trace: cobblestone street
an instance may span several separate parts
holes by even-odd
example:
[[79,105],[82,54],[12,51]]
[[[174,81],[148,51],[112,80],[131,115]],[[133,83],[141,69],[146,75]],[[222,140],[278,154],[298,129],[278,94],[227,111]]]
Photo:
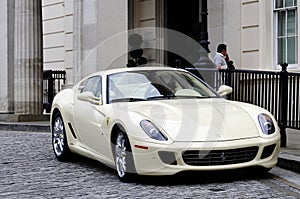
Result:
[[294,183],[277,176],[276,170],[269,174],[263,177],[252,176],[244,173],[236,173],[233,177],[229,175],[223,175],[215,174],[211,176],[205,175],[182,175],[174,177],[142,177],[135,183],[124,183],[120,182],[116,175],[114,170],[94,161],[87,159],[78,157],[72,162],[64,163],[57,161],[52,151],[51,140],[51,133],[6,132],[0,131],[0,198],[300,198],[300,186]]

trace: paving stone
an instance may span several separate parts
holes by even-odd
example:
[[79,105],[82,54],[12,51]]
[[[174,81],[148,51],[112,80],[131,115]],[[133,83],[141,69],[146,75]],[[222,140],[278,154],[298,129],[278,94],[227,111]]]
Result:
[[[240,175],[234,176],[217,175],[211,176],[192,175],[169,177],[142,177],[135,183],[123,183],[119,181],[115,174],[114,170],[95,161],[84,158],[77,158],[71,162],[59,162],[55,157],[52,150],[50,133],[10,132],[6,132],[0,131],[0,198],[144,198],[230,198],[297,198],[299,190],[292,187],[287,187],[280,182],[273,179],[271,175],[266,177],[253,177]],[[276,185],[290,192],[282,191],[280,188],[276,189]],[[274,183],[274,187],[268,184]]]

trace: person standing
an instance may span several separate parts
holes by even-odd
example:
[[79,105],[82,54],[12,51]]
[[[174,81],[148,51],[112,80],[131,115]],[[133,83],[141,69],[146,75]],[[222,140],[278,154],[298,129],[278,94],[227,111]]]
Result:
[[217,48],[217,52],[214,58],[214,60],[213,60],[215,65],[217,69],[226,69],[228,68],[226,59],[227,53],[227,46],[224,44],[219,44]]

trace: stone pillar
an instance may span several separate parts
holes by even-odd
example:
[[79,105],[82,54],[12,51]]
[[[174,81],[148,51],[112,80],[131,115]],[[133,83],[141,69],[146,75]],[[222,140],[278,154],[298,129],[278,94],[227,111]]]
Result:
[[18,121],[24,121],[43,120],[48,119],[48,116],[42,116],[43,108],[42,103],[43,69],[42,14],[42,9],[41,0],[3,0],[0,4],[0,23],[1,21],[0,36],[1,41],[0,48],[1,55],[0,56],[0,81],[1,85],[0,92],[0,121],[9,121],[13,122]]
[[14,60],[14,35],[12,34],[14,30],[14,1],[8,0],[0,1],[0,59],[0,114],[7,113],[13,113],[14,106],[13,99],[14,82],[12,77],[14,74],[13,68]]
[[73,39],[74,43],[73,50],[74,48],[73,61],[74,66],[73,71],[73,84],[76,84],[82,77],[81,64],[82,66],[82,44],[81,46],[82,38],[82,0],[74,0],[74,6],[73,25]]
[[43,64],[42,19],[42,9],[41,0],[15,0],[15,14],[14,37],[14,109],[14,115],[41,115],[43,110],[42,104],[43,74]]

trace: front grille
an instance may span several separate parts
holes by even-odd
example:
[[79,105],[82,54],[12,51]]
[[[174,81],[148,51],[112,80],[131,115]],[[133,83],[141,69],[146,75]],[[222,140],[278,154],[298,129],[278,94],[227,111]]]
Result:
[[256,157],[259,147],[255,146],[255,147],[240,148],[236,149],[224,150],[198,151],[200,150],[191,150],[183,152],[182,157],[184,161],[187,165],[196,166],[204,166],[223,165],[236,164],[243,163],[251,161]]

